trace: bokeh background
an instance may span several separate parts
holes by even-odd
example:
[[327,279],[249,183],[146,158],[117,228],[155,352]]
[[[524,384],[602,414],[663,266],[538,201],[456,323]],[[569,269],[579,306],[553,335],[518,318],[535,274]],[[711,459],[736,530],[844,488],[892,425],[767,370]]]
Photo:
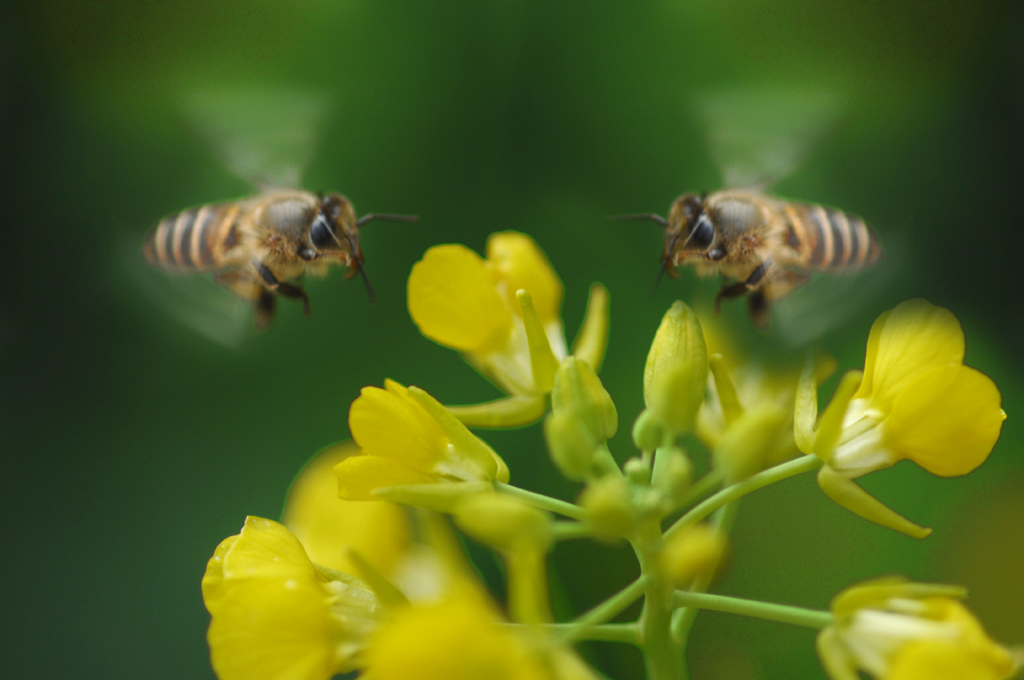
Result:
[[[608,222],[609,214],[665,211],[678,193],[720,187],[700,93],[752,89],[820,93],[841,102],[840,113],[776,190],[783,195],[841,207],[864,217],[896,254],[878,267],[879,285],[863,303],[847,290],[829,308],[847,319],[819,341],[847,368],[859,367],[870,321],[898,302],[917,295],[953,309],[967,329],[967,362],[996,378],[1009,418],[991,460],[965,479],[935,479],[909,463],[864,479],[865,487],[936,534],[919,542],[867,524],[829,503],[807,475],[745,499],[736,528],[733,560],[717,591],[823,609],[836,591],[857,580],[890,573],[967,585],[971,604],[997,640],[1024,643],[1024,410],[1021,198],[1024,182],[1024,6],[997,1],[713,1],[632,3],[598,0],[512,2],[348,0],[121,2],[5,2],[0,23],[4,294],[0,303],[0,502],[4,511],[2,673],[8,678],[211,678],[199,581],[213,548],[250,514],[277,517],[290,479],[313,451],[347,437],[346,410],[360,388],[390,378],[424,387],[447,403],[465,403],[498,395],[453,353],[420,337],[404,306],[407,271],[432,243],[461,242],[480,251],[489,232],[516,228],[536,237],[566,282],[565,319],[571,337],[580,322],[590,281],[600,280],[612,291],[612,330],[604,377],[624,423],[612,446],[621,461],[630,455],[629,424],[642,407],[641,373],[650,338],[671,300],[706,301],[719,284],[685,275],[651,293],[662,237],[654,224]],[[151,289],[135,255],[144,235],[163,215],[197,204],[246,195],[252,188],[225,168],[212,141],[182,111],[190,96],[239,90],[310,91],[328,99],[304,187],[344,192],[361,212],[413,213],[419,225],[375,223],[363,234],[368,268],[380,300],[370,305],[362,286],[339,275],[309,283],[313,318],[286,301],[272,330],[227,348],[179,323]],[[822,678],[810,632],[705,612],[696,623],[689,654],[695,679]],[[635,575],[629,551],[575,542],[557,548],[553,576],[563,613],[589,608]],[[524,487],[572,498],[579,489],[557,478],[536,428],[485,434]],[[613,678],[638,677],[639,656],[623,646],[592,645],[584,651]],[[766,338],[749,333],[740,303],[722,314],[767,355],[783,351],[778,329]]]

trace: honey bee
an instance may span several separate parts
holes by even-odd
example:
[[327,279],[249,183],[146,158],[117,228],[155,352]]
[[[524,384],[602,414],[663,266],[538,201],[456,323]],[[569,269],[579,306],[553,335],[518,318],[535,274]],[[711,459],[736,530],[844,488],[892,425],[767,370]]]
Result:
[[143,250],[146,259],[157,268],[180,273],[214,272],[216,282],[255,307],[257,329],[266,329],[273,320],[277,296],[301,300],[305,315],[310,315],[309,297],[299,281],[303,274],[320,277],[326,276],[332,264],[348,267],[347,278],[361,274],[371,299],[375,296],[363,267],[364,257],[360,244],[360,228],[372,220],[417,221],[415,216],[369,214],[357,219],[352,204],[340,194],[321,195],[299,190],[273,190],[240,200],[206,205],[165,217],[148,235]]
[[672,204],[667,219],[655,214],[629,215],[625,219],[651,219],[665,227],[665,242],[659,279],[666,272],[678,279],[678,267],[693,265],[698,276],[707,277],[720,272],[726,281],[716,295],[715,308],[717,314],[722,300],[747,296],[750,314],[756,326],[763,330],[767,327],[768,307],[808,281],[810,272],[838,273],[857,270],[875,264],[883,253],[878,237],[861,219],[851,214],[817,205],[785,200],[752,190],[722,190],[709,195],[683,194]]

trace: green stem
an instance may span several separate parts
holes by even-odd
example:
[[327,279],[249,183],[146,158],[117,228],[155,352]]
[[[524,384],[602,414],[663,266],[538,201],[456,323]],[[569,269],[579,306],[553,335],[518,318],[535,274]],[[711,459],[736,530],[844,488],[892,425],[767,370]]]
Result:
[[606,442],[595,449],[593,461],[595,467],[603,474],[613,474],[622,477],[623,473],[607,445]]
[[719,485],[721,485],[724,479],[724,474],[719,470],[713,470],[699,479],[687,490],[685,495],[678,505],[670,511],[670,514],[675,512],[682,508],[686,507],[695,501],[702,498]]
[[507,580],[507,596],[510,616],[516,621],[528,624],[537,624],[550,622],[552,618],[549,605],[549,598],[547,585],[546,552],[533,550],[516,550],[505,553]]
[[832,614],[827,611],[821,611],[712,594],[678,591],[672,597],[672,606],[706,609],[764,619],[788,624],[816,629],[821,629],[831,624],[833,619]]
[[671,525],[665,533],[666,538],[696,524],[710,515],[719,508],[756,490],[793,476],[820,468],[824,465],[822,460],[812,455],[806,455],[766,470],[722,490],[696,506]]
[[[690,607],[685,607],[676,610],[673,614],[671,627],[674,638],[685,647],[688,642],[689,634],[699,609]],[[739,510],[739,501],[734,501],[727,504],[716,512],[712,520],[716,528],[721,534],[726,535],[730,533]],[[704,593],[710,585],[714,575],[708,574],[698,578],[690,587],[689,592],[694,593]]]
[[[673,611],[671,604],[672,585],[663,578],[652,577],[647,584],[644,604],[639,621],[640,645],[647,674],[647,680],[685,680],[687,673],[682,652],[684,647],[673,638],[671,631],[671,622]],[[653,576],[659,572],[657,561],[661,540],[649,540],[658,533],[656,524],[646,535],[647,540],[634,544],[640,563],[642,573]]]
[[557,521],[551,524],[553,536],[556,541],[561,540],[568,540],[580,538],[585,538],[593,536],[594,532],[590,526],[581,522]]
[[583,641],[587,640],[617,642],[638,645],[637,628],[636,623],[616,623],[582,627],[575,623],[566,623],[544,624],[540,626],[510,623],[505,626],[512,628],[518,628],[534,630],[538,629],[551,631],[556,633],[564,640]]
[[590,629],[603,624],[623,611],[643,595],[650,579],[646,576],[642,576],[605,601],[599,604],[570,623],[564,624],[563,641],[567,642],[578,639],[576,633]]
[[496,481],[492,483],[497,491],[518,498],[528,505],[540,509],[563,515],[570,518],[582,521],[586,515],[586,511],[576,505],[504,483]]

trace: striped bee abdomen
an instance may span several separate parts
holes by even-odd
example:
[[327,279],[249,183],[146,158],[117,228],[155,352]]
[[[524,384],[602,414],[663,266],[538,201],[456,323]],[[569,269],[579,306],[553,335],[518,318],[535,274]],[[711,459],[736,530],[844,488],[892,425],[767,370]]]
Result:
[[232,203],[224,203],[193,208],[165,218],[148,234],[143,250],[145,257],[151,264],[164,269],[188,272],[216,269],[222,266],[224,254],[237,244],[237,230],[235,222],[239,212],[239,205]]
[[788,203],[785,210],[788,220],[787,243],[801,254],[803,267],[818,270],[830,270],[857,269],[872,265],[881,258],[881,245],[877,236],[860,218],[850,214],[816,205],[796,203]]

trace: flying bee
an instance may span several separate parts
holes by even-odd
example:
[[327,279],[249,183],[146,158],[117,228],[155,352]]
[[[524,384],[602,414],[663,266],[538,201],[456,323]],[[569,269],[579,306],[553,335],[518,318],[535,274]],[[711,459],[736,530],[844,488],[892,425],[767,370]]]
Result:
[[651,219],[665,227],[665,242],[659,279],[666,272],[678,279],[678,267],[693,265],[698,276],[707,277],[720,272],[726,281],[716,295],[715,308],[717,314],[722,300],[747,296],[752,321],[762,330],[766,328],[770,304],[781,299],[808,281],[810,272],[840,273],[865,268],[879,261],[882,252],[878,237],[860,218],[844,212],[812,204],[789,201],[752,190],[722,190],[709,195],[684,194],[673,203],[667,219],[655,214],[629,215],[624,219]]
[[369,214],[357,219],[350,201],[340,194],[319,195],[299,190],[273,190],[240,200],[206,205],[165,217],[148,235],[143,250],[145,258],[157,268],[180,273],[214,272],[216,282],[255,307],[257,329],[266,329],[273,320],[277,296],[301,300],[306,316],[310,314],[309,297],[299,281],[303,274],[325,277],[333,264],[348,267],[347,277],[361,275],[372,300],[374,295],[363,267],[364,257],[360,244],[360,228],[372,220],[417,221],[417,217],[385,214]]

